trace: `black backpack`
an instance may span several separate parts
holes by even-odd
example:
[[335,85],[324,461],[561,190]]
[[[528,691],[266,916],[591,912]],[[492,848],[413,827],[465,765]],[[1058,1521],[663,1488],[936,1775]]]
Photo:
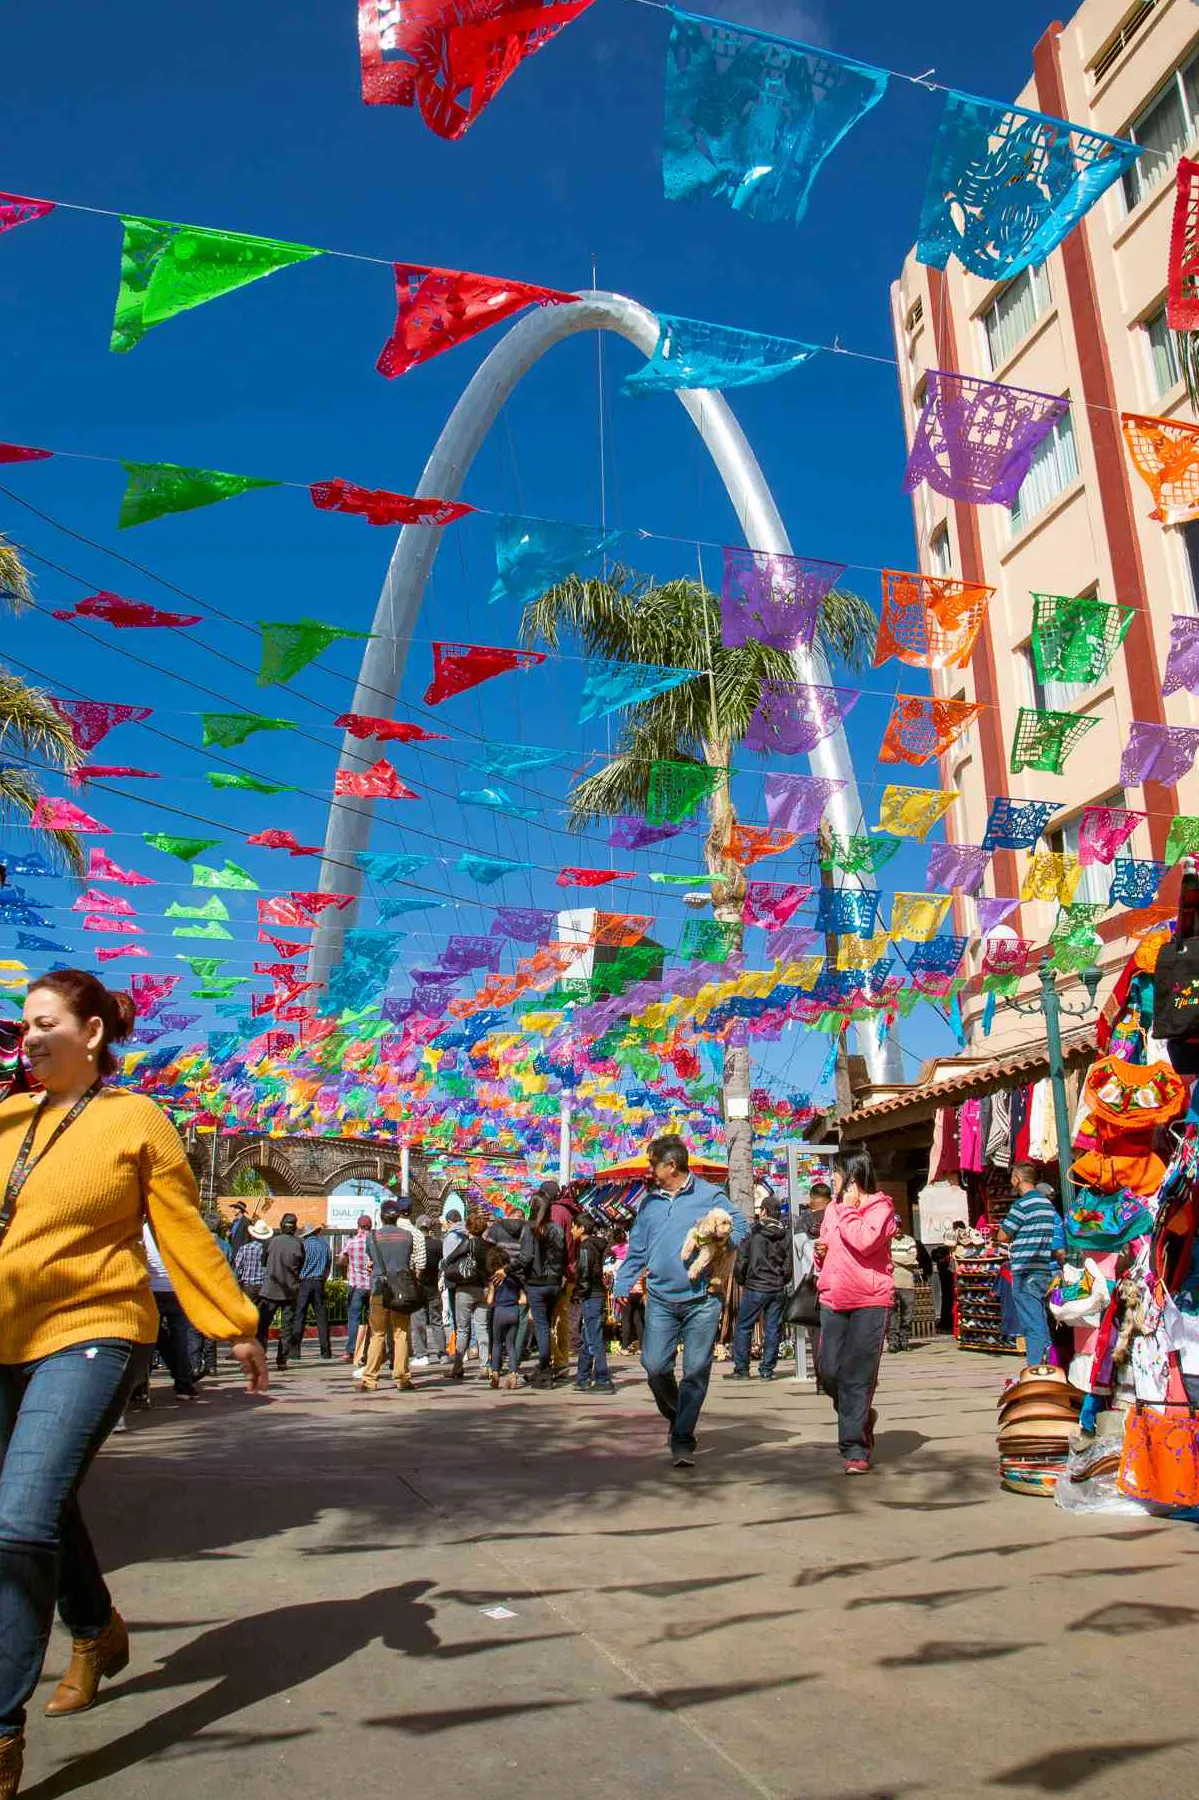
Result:
[[1160,1040],[1193,1038],[1199,1036],[1199,936],[1173,939],[1159,951],[1154,976],[1153,1035]]

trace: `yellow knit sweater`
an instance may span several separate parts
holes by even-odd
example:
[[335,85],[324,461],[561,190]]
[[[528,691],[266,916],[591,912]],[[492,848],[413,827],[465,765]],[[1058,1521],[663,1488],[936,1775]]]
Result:
[[[159,1318],[149,1284],[141,1227],[147,1217],[181,1304],[193,1325],[205,1336],[223,1341],[254,1334],[257,1310],[241,1291],[199,1212],[197,1190],[179,1133],[150,1098],[109,1087],[95,1097],[44,1158],[35,1162],[19,1196],[9,1230],[0,1243],[0,1365],[29,1362],[81,1342],[110,1337],[149,1345],[158,1339]],[[40,1113],[32,1154],[37,1159],[66,1108],[47,1106],[26,1095],[0,1102],[0,1195],[16,1160],[32,1115]]]

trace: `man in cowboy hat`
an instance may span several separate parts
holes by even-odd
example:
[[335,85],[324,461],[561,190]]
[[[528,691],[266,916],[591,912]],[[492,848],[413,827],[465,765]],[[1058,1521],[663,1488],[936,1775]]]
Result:
[[248,1226],[246,1239],[235,1255],[233,1265],[234,1274],[242,1289],[257,1307],[266,1267],[266,1247],[273,1235],[270,1225],[263,1220],[257,1220]]
[[276,1367],[281,1371],[287,1367],[293,1314],[304,1260],[304,1248],[297,1236],[298,1221],[296,1214],[288,1212],[280,1220],[278,1232],[271,1237],[266,1254],[264,1278],[259,1291],[259,1314],[258,1337],[265,1351],[276,1312],[282,1309],[277,1346]]
[[232,1215],[227,1234],[231,1257],[235,1258],[237,1253],[249,1238],[250,1228],[246,1204],[240,1200],[234,1202],[230,1210]]

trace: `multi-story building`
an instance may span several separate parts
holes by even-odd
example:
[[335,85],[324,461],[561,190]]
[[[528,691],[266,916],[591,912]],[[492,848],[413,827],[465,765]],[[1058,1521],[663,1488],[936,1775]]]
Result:
[[[983,712],[942,761],[942,781],[962,796],[947,819],[947,836],[962,843],[980,843],[993,797],[1057,801],[1044,842],[1049,849],[1077,850],[1080,816],[1089,804],[1106,803],[1148,813],[1120,855],[1161,859],[1172,816],[1199,813],[1199,772],[1170,785],[1120,789],[1121,751],[1132,719],[1199,726],[1199,702],[1185,690],[1162,699],[1161,682],[1173,614],[1199,614],[1199,521],[1168,528],[1149,518],[1152,497],[1129,463],[1121,429],[1122,411],[1194,419],[1165,312],[1168,249],[1178,156],[1199,153],[1199,7],[1186,0],[1086,0],[1067,25],[1052,25],[1032,51],[1032,75],[1017,104],[1146,145],[1148,151],[1042,265],[1005,282],[987,283],[952,260],[944,274],[908,257],[890,295],[908,441],[920,415],[927,369],[953,371],[1069,398],[1070,410],[1039,448],[1013,508],[948,503],[923,484],[913,494],[920,571],[983,582],[996,590],[969,669],[932,675],[935,694],[981,701]],[[1095,597],[1136,609],[1126,638],[1101,683],[1087,688],[1039,682],[1030,649],[1034,594]],[[1099,720],[1057,775],[1009,772],[1010,751],[1021,706],[1085,713]],[[997,851],[983,892],[1018,895],[1026,854]],[[999,1055],[1035,1031],[1028,1019],[1001,1008],[984,1049]],[[1125,911],[1102,920],[1104,973],[1111,974],[1129,952]],[[1035,902],[1009,920],[1018,935],[1044,942],[1057,908]],[[1112,871],[1097,864],[1083,870],[1076,900],[1107,900]],[[959,930],[976,928],[974,902],[959,898]],[[981,1001],[965,1007],[966,1022],[977,1034]]]

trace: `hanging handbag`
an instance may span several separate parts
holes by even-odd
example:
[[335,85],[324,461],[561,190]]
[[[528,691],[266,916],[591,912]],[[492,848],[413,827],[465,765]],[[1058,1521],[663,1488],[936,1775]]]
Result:
[[820,1326],[820,1306],[818,1298],[816,1278],[814,1274],[806,1277],[797,1284],[791,1294],[786,1308],[785,1317],[788,1323],[799,1327],[814,1328]]
[[1121,1493],[1135,1500],[1184,1509],[1199,1507],[1199,1420],[1188,1405],[1174,1405],[1158,1411],[1138,1402],[1127,1414],[1117,1484]]
[[372,1258],[379,1272],[380,1288],[379,1299],[386,1310],[409,1316],[422,1308],[424,1300],[417,1277],[411,1267],[391,1268],[373,1231],[368,1242],[373,1247]]
[[1199,937],[1192,936],[1184,938],[1175,937],[1159,951],[1153,977],[1153,1035],[1161,1041],[1199,1036]]

